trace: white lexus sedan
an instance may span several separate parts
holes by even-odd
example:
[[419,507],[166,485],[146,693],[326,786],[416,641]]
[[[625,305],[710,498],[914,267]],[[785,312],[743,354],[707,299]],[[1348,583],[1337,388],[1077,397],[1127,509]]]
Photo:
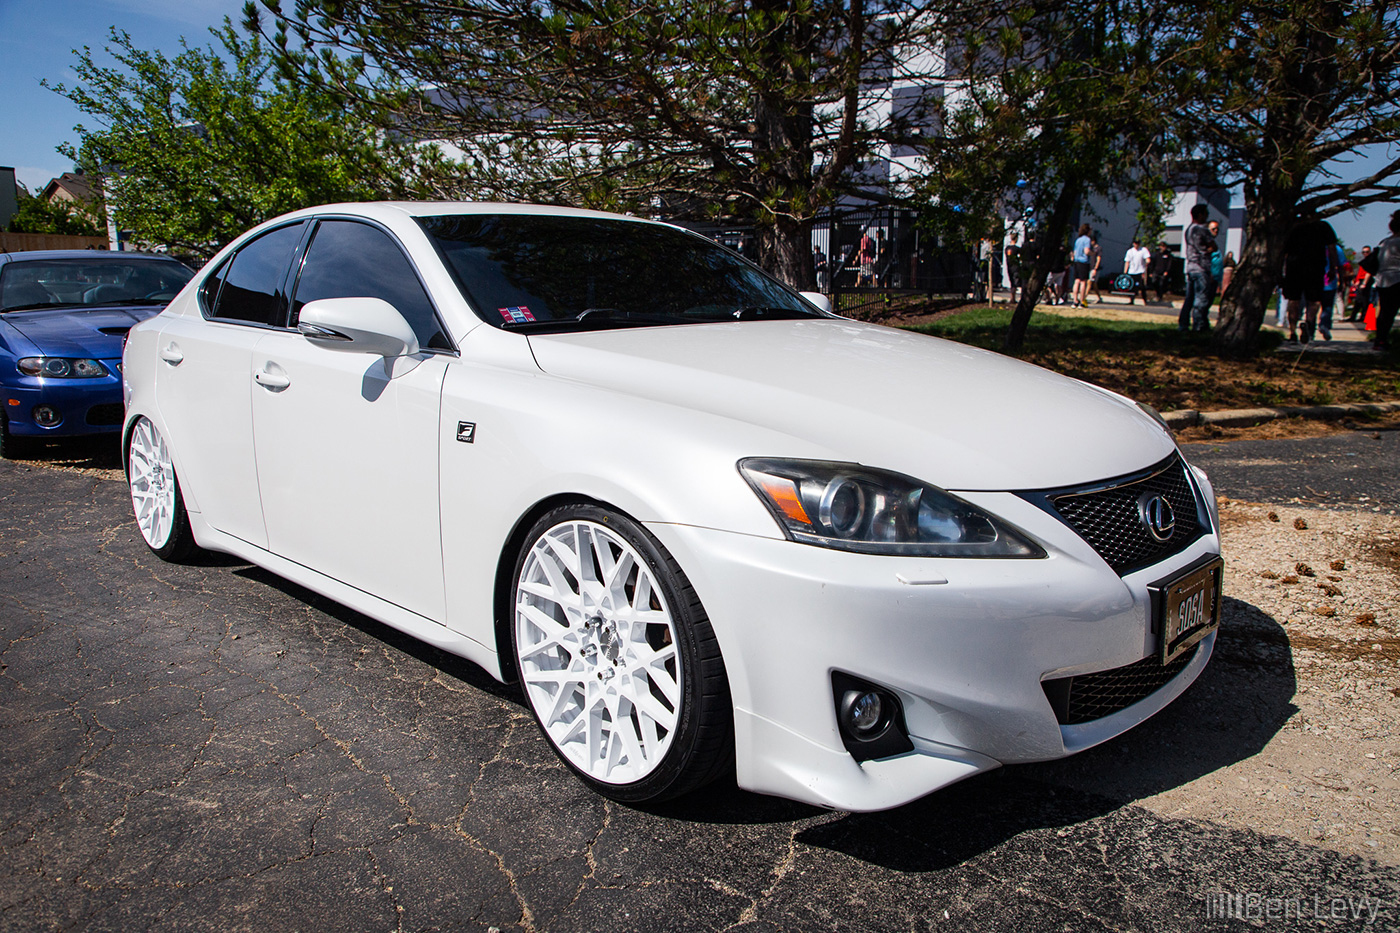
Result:
[[1220,601],[1219,538],[1213,491],[1153,413],[1118,395],[987,351],[833,316],[821,296],[797,294],[724,248],[675,226],[596,212],[493,204],[375,203],[311,208],[262,224],[220,252],[160,315],[131,329],[124,356],[126,466],[139,530],[158,556],[179,561],[198,547],[236,555],[516,682],[558,758],[597,792],[629,803],[668,799],[731,771],[742,788],[846,810],[887,809],[999,764],[1054,759],[1110,739],[1164,708],[1203,671],[1215,643]]

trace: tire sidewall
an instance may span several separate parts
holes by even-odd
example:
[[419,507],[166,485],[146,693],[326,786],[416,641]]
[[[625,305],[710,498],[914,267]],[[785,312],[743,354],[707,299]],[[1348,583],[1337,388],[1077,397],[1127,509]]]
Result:
[[[514,667],[526,704],[553,752],[573,773],[601,795],[624,802],[640,802],[670,798],[672,788],[686,783],[686,770],[700,735],[699,714],[703,700],[703,676],[699,668],[700,652],[690,602],[683,593],[690,588],[688,582],[678,578],[674,565],[656,540],[637,522],[612,510],[598,506],[581,504],[558,507],[546,513],[529,529],[515,562],[510,591],[510,636]],[[576,521],[592,522],[613,531],[643,558],[670,611],[674,641],[678,651],[681,674],[681,701],[673,740],[659,764],[645,776],[634,782],[619,784],[601,781],[578,768],[553,742],[524,686],[524,672],[519,649],[518,619],[516,613],[520,576],[528,556],[542,536],[555,527]]]

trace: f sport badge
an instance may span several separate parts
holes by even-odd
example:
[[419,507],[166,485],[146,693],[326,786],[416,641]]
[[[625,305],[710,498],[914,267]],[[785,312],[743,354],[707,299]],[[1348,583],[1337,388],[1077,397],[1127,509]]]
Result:
[[457,441],[465,443],[474,443],[476,424],[472,422],[467,422],[459,421],[457,425],[457,432],[456,437]]

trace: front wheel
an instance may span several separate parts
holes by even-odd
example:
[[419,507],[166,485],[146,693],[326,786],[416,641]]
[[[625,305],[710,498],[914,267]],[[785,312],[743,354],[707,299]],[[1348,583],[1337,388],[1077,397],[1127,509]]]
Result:
[[536,719],[557,755],[592,788],[609,798],[632,803],[663,801],[699,787],[725,772],[733,761],[732,712],[724,666],[712,628],[698,598],[673,558],[639,524],[609,509],[580,505],[554,509],[533,525],[517,561],[513,594],[513,645],[520,682]]
[[132,430],[128,444],[127,471],[130,493],[137,524],[147,544],[156,555],[166,561],[178,562],[190,557],[196,546],[169,450],[160,432],[148,418],[140,417]]

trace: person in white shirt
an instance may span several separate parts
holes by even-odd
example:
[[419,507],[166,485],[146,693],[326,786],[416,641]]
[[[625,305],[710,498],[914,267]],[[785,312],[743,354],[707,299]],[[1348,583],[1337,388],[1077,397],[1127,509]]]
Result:
[[1132,294],[1129,301],[1130,305],[1134,303],[1139,292],[1142,296],[1144,304],[1148,303],[1145,275],[1151,258],[1151,252],[1140,244],[1140,240],[1134,239],[1131,248],[1125,253],[1124,272],[1133,278]]

